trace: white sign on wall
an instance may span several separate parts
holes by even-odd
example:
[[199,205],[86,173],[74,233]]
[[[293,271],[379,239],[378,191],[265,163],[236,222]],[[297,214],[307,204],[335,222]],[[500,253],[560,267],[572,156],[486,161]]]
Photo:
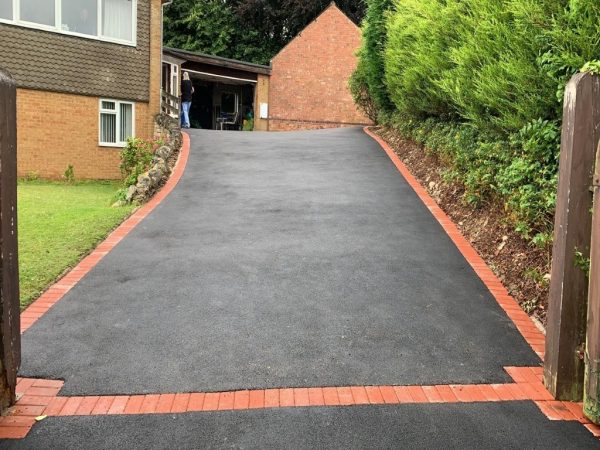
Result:
[[260,103],[260,119],[268,119],[268,103]]

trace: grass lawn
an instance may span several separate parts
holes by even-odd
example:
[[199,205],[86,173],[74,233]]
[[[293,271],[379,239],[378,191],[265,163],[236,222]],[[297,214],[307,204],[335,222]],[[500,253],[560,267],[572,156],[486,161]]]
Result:
[[77,182],[73,184],[37,180],[35,181],[19,181],[18,188],[19,265],[20,273],[21,308],[25,308],[67,269],[75,266],[79,260],[93,248],[132,211],[133,206],[112,208],[115,195],[120,186],[120,182]]

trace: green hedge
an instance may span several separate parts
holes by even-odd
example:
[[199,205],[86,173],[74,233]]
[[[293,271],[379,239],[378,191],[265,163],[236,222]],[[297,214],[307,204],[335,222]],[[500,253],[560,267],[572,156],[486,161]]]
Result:
[[[386,28],[386,17],[393,4],[393,0],[365,0],[367,9],[363,23],[363,39],[359,54],[360,59],[357,71],[351,81],[351,90],[358,104],[366,107],[365,111],[370,116],[376,111],[389,112],[393,110],[393,105],[389,97],[382,75],[384,71],[384,51],[387,37]],[[365,102],[363,87],[368,89],[370,96],[369,102]],[[372,106],[373,110],[366,110]]]
[[[504,202],[508,214],[518,231],[542,245],[548,244],[555,202],[563,91],[567,80],[587,62],[600,59],[600,3],[596,0],[395,0],[391,8],[381,8],[381,1],[370,1],[363,27],[364,41],[354,82],[363,80],[362,104],[372,102],[380,120],[442,155],[452,164],[448,176],[465,183],[467,200],[475,204],[493,199]],[[385,34],[378,42],[383,44],[381,51],[370,43],[373,25],[380,30],[384,22]],[[391,107],[383,107],[379,98],[391,100]]]

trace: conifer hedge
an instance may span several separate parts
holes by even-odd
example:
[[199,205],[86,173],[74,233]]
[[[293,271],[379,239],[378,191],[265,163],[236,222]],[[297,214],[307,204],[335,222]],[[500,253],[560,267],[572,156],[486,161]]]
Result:
[[517,230],[540,245],[549,245],[555,201],[563,94],[566,81],[587,63],[600,60],[600,0],[392,0],[368,0],[363,29],[363,45],[359,53],[359,66],[351,82],[351,88],[360,105],[370,104],[379,122],[396,127],[402,133],[441,154],[453,164],[448,176],[465,184],[467,201],[477,204],[491,200],[502,201]]

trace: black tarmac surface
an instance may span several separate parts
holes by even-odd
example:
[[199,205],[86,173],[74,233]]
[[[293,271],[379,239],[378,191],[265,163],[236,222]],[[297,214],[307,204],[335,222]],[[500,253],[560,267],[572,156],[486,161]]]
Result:
[[[65,379],[62,395],[124,394],[230,390],[274,387],[509,382],[503,366],[538,365],[539,361],[443,231],[376,143],[358,129],[272,134],[192,131],[191,155],[183,179],[169,197],[82,280],[66,297],[24,334],[22,376]],[[385,405],[269,409],[164,415],[53,417],[37,423],[24,441],[0,441],[0,449],[334,449],[425,448],[430,449],[600,449],[600,444],[580,423],[549,421],[532,402]]]
[[249,133],[192,131],[190,160],[181,182],[165,200],[48,313],[24,334],[22,376],[65,379],[63,395],[120,394],[208,391],[277,387],[408,384],[486,383],[511,381],[502,367],[540,364],[537,358],[441,228],[377,144],[358,128],[294,133]]
[[509,402],[500,404],[495,403],[336,407],[290,408],[230,412],[192,413],[177,415],[112,416],[49,418],[38,424],[25,440],[13,442],[0,442],[1,449],[61,450],[132,449],[407,449],[583,449],[600,448],[600,442],[576,422],[549,422],[532,402]]

